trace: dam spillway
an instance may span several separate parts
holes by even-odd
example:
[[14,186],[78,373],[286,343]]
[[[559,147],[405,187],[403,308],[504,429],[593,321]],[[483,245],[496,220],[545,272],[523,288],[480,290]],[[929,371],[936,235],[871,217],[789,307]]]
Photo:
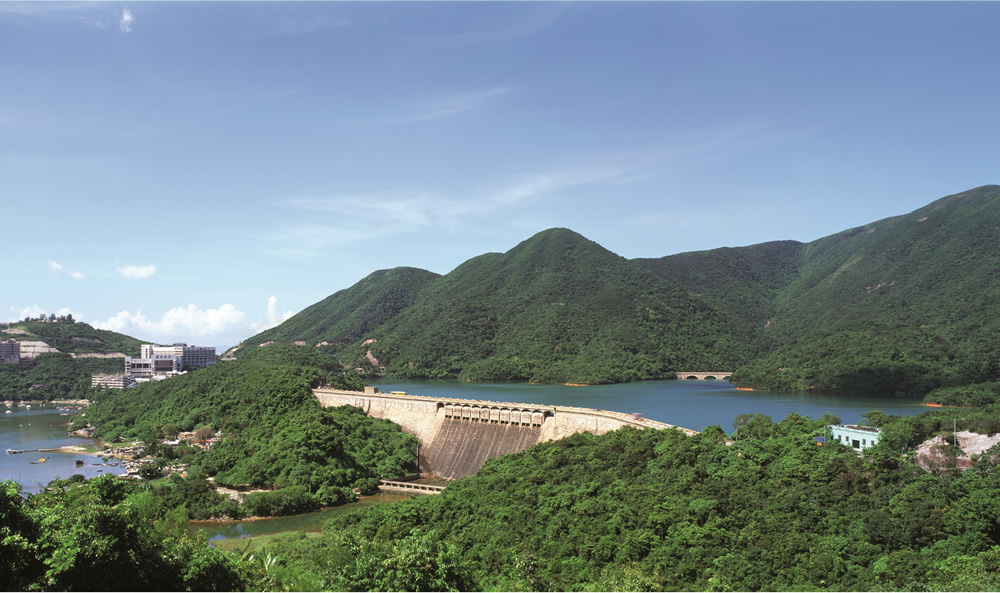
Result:
[[692,435],[695,431],[618,412],[563,406],[432,397],[399,393],[379,393],[375,387],[362,392],[317,388],[312,391],[323,407],[350,405],[361,408],[367,415],[392,421],[420,440],[421,446],[418,460],[421,472],[454,479],[474,474],[487,460],[502,455],[522,451],[538,443],[558,439],[579,432],[601,434],[627,426],[658,429],[676,428]]
[[479,425],[459,419],[446,419],[441,425],[430,446],[422,448],[420,459],[420,471],[450,479],[472,475],[488,460],[502,455],[520,452],[538,443],[541,430],[537,427],[510,424],[488,423]]

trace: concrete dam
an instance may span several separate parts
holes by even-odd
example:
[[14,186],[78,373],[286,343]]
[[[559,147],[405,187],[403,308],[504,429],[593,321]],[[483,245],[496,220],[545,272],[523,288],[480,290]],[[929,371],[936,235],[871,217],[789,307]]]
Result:
[[433,397],[395,393],[381,393],[371,387],[362,392],[319,388],[312,391],[324,407],[351,405],[361,408],[367,415],[392,421],[400,425],[404,431],[417,437],[421,443],[418,459],[421,473],[452,479],[473,475],[489,458],[522,451],[538,443],[558,439],[579,432],[602,434],[627,426],[658,429],[675,428],[693,435],[695,431],[618,412],[561,406]]

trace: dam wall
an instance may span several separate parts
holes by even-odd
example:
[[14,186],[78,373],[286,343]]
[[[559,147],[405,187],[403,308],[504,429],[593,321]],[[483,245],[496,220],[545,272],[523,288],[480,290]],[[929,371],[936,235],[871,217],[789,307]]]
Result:
[[350,405],[361,408],[367,415],[392,421],[400,425],[404,431],[417,437],[421,443],[418,460],[421,472],[453,479],[473,474],[489,459],[500,455],[519,452],[541,442],[560,439],[578,432],[601,434],[627,426],[659,429],[676,428],[693,435],[695,431],[617,412],[562,406],[432,397],[406,394],[379,393],[372,389],[366,393],[320,388],[313,391],[323,407]]

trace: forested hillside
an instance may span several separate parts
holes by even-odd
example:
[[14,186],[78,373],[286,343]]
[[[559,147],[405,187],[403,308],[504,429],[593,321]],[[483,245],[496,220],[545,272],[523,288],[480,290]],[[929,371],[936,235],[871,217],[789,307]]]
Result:
[[[390,320],[370,328],[363,338],[377,340],[363,347],[359,340],[351,347],[337,348],[349,336],[341,331],[346,308],[305,311],[279,327],[245,341],[250,347],[282,335],[288,340],[325,337],[347,366],[359,366],[401,377],[459,377],[470,380],[529,380],[539,382],[605,383],[669,377],[678,368],[731,368],[751,360],[757,353],[755,330],[738,318],[707,305],[678,286],[568,230],[554,229],[537,234],[504,254],[486,254],[466,262],[445,276],[427,280],[418,292],[403,291],[414,299]],[[356,286],[327,299],[356,306],[351,316],[371,306],[369,299],[350,299],[347,293],[360,294],[363,286]],[[330,327],[330,334],[295,333],[294,327]],[[373,364],[365,355],[369,350],[379,364]]]
[[[0,364],[0,399],[26,399],[39,400],[68,399],[86,399],[91,393],[91,374],[96,373],[123,373],[125,355],[138,356],[142,341],[116,332],[96,329],[86,323],[74,321],[71,316],[53,317],[42,320],[24,320],[0,329],[0,340],[33,341],[43,342],[58,352],[47,352],[33,359],[23,358],[21,364]],[[97,357],[79,356],[96,352]],[[123,355],[109,358],[103,356],[115,354]]]
[[993,305],[1000,293],[1000,186],[986,186],[937,200],[909,214],[878,221],[808,243],[785,241],[628,261],[567,229],[545,230],[503,254],[486,254],[469,260],[444,277],[408,268],[380,272],[300,313],[282,325],[245,341],[252,347],[267,340],[328,342],[343,364],[400,377],[456,377],[471,380],[602,383],[669,377],[675,370],[735,369],[734,379],[744,385],[782,390],[921,395],[939,389],[1000,379],[1000,359],[991,343],[1000,328],[1000,311]]
[[778,348],[736,372],[734,379],[751,385],[792,390],[817,390],[919,395],[937,388],[1000,379],[1000,360],[995,347],[995,337],[1000,331],[1000,310],[996,306],[1000,288],[1000,186],[988,186],[941,199],[911,213],[866,225],[806,244],[798,264],[798,273],[780,294],[768,330]]
[[263,332],[246,341],[247,345],[256,346],[267,341],[290,343],[301,340],[312,346],[326,341],[335,350],[366,339],[371,332],[394,319],[399,313],[414,302],[422,289],[439,276],[431,272],[414,268],[402,267],[374,272],[350,288],[338,292],[306,308],[279,325]]
[[86,323],[74,321],[71,316],[67,318],[54,318],[50,321],[35,320],[12,323],[8,328],[0,329],[0,339],[31,340],[42,341],[62,353],[120,353],[127,356],[139,356],[142,340],[112,331],[97,329]]
[[361,409],[350,407],[322,408],[310,389],[327,381],[342,388],[361,389],[363,385],[354,374],[343,375],[337,362],[315,348],[275,345],[257,349],[236,362],[226,362],[161,381],[147,383],[133,389],[103,391],[87,410],[86,420],[98,429],[95,436],[111,444],[121,437],[141,440],[155,450],[164,436],[207,427],[209,434],[218,434],[221,440],[192,460],[208,476],[214,476],[216,484],[234,487],[299,488],[312,497],[314,506],[335,504],[353,498],[350,488],[371,489],[378,477],[393,478],[414,471],[417,440],[390,422],[367,417]]
[[1000,483],[998,447],[985,452],[973,468],[963,473],[945,465],[930,474],[899,453],[902,440],[917,442],[951,426],[951,418],[960,415],[973,431],[998,431],[996,410],[956,411],[901,418],[870,413],[871,422],[883,428],[883,442],[863,456],[835,442],[819,448],[814,441],[835,418],[806,419],[793,414],[777,424],[762,415],[740,417],[732,445],[717,426],[691,437],[675,430],[641,431],[627,428],[601,436],[581,433],[488,462],[476,475],[452,483],[441,495],[381,506],[333,520],[318,539],[279,542],[272,548],[299,589],[348,590],[653,591],[846,591],[893,590],[990,591],[1000,586],[1000,519],[994,494]]

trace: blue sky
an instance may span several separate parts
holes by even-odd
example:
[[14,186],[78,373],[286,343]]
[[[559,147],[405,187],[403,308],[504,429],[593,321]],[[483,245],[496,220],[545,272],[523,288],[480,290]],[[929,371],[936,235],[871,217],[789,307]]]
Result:
[[0,214],[9,255],[1,262],[0,321],[68,311],[80,320],[147,340],[227,347],[380,269],[410,265],[443,274],[480,253],[506,251],[540,230],[568,227],[627,258],[646,257],[785,239],[808,241],[886,217],[904,214],[943,196],[1000,181],[999,45],[1000,3],[510,2],[493,3],[193,2],[0,3]]

